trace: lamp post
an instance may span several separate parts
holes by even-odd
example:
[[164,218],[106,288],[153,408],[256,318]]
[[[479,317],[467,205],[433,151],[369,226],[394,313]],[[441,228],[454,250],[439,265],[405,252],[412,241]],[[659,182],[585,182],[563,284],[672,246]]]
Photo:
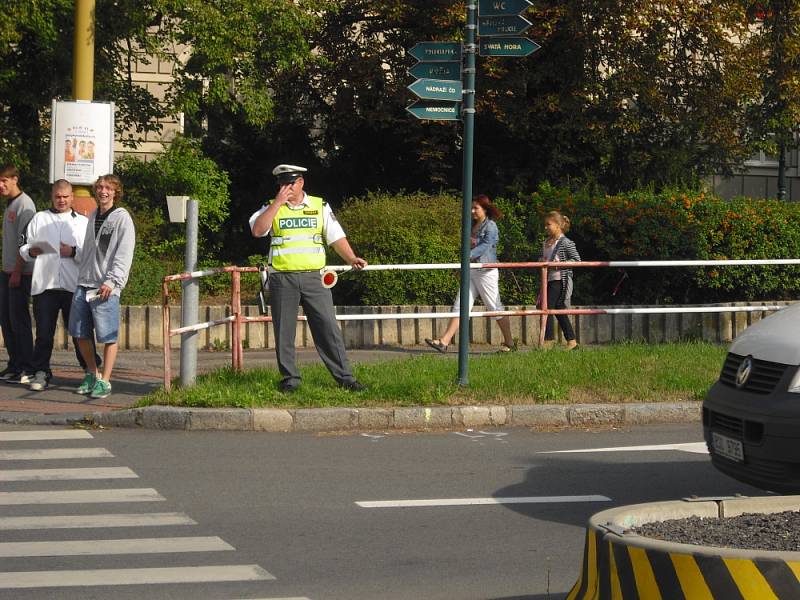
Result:
[[[167,199],[170,218],[171,222],[186,222],[185,272],[193,272],[197,270],[197,261],[199,209],[198,201],[187,196],[168,196]],[[185,387],[195,384],[197,369],[197,354],[198,348],[197,339],[198,331],[181,333],[180,363],[180,373],[181,385]],[[182,288],[181,327],[197,324],[199,309],[199,280],[195,278],[189,278],[181,281]],[[165,352],[170,350],[166,347]]]
[[779,201],[786,201],[786,179],[785,175],[786,165],[786,146],[785,142],[781,141],[779,147],[778,176],[777,188],[778,186],[777,197]]
[[459,336],[458,385],[468,385],[469,330],[470,251],[473,162],[474,129],[476,82],[476,60],[477,46],[476,41],[477,19],[477,3],[473,0],[466,0],[467,21],[464,44],[465,61],[462,117],[464,122],[462,200],[461,260]]
[[[84,101],[91,102],[93,98],[94,77],[95,27],[95,0],[75,0],[75,25],[73,45],[73,98],[77,101]],[[73,206],[76,211],[86,216],[98,207],[89,188],[85,186],[74,186],[74,202]]]

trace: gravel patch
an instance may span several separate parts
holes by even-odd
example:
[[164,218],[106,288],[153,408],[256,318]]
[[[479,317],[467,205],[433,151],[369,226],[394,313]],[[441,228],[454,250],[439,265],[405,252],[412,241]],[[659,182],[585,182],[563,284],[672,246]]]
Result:
[[722,518],[707,518],[693,517],[682,519],[648,523],[632,529],[639,535],[664,541],[698,545],[743,549],[778,551],[800,551],[800,511],[788,511],[773,514],[747,513],[736,517]]

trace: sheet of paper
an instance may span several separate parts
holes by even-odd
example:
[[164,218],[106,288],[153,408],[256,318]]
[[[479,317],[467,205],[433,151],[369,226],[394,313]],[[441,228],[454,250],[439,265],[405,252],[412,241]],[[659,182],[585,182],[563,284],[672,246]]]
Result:
[[29,240],[28,242],[31,247],[37,247],[41,249],[42,253],[57,253],[59,250],[52,246],[52,244],[46,240],[43,239],[39,240]]

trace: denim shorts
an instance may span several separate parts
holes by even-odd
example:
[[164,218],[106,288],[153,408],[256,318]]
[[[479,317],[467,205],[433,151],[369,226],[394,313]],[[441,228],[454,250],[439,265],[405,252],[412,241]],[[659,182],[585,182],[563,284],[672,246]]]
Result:
[[79,285],[74,295],[71,306],[69,322],[69,334],[74,337],[90,339],[94,336],[98,343],[115,343],[118,339],[120,320],[120,296],[112,294],[107,300],[96,300],[89,302],[86,298],[86,292],[91,289]]

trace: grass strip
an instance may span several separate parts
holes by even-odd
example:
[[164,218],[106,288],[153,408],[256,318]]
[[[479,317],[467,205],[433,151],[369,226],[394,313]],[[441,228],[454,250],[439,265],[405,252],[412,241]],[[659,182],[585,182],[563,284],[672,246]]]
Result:
[[276,390],[280,375],[276,369],[253,369],[237,372],[224,368],[198,376],[196,386],[181,388],[177,381],[169,393],[161,389],[141,399],[137,406],[164,405],[197,407],[284,408],[428,406],[432,405],[545,404],[591,402],[648,402],[700,400],[717,378],[726,353],[726,347],[702,342],[683,342],[657,345],[626,343],[580,349],[572,352],[560,350],[534,350],[512,353],[471,356],[469,360],[469,386],[457,385],[457,357],[422,354],[384,362],[355,364],[355,376],[369,388],[365,392],[354,393],[339,388],[321,363],[302,367],[302,386],[289,395]]

